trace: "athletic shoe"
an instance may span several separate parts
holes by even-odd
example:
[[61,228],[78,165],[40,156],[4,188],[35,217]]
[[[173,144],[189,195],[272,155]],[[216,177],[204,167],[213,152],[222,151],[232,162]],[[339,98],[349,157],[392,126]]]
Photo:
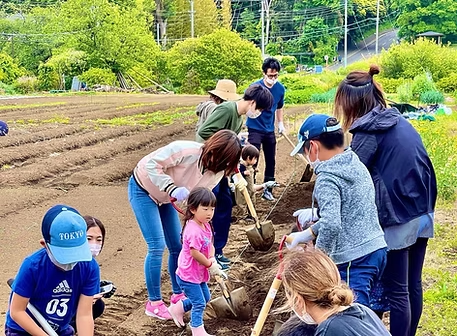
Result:
[[179,294],[172,294],[170,298],[170,302],[173,304],[176,304],[177,302],[185,300],[186,298],[185,294],[183,292]]
[[222,263],[216,259],[218,264],[220,267],[222,271],[226,271],[230,269],[228,268],[230,268],[228,263]]
[[216,254],[215,257],[218,262],[222,264],[228,264],[232,261],[226,257],[222,254]]
[[267,190],[264,190],[263,195],[262,193],[262,198],[268,201],[272,201],[271,202],[275,201],[275,199],[271,192]]
[[151,317],[153,317],[162,320],[170,320],[173,318],[172,317],[169,312],[167,307],[163,302],[153,305],[152,305],[149,300],[146,305],[145,314]]

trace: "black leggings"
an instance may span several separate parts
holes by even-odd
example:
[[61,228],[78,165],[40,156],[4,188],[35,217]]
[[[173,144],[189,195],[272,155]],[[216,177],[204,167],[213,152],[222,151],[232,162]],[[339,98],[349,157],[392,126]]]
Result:
[[390,331],[393,336],[415,336],[422,312],[423,304],[422,277],[422,270],[427,246],[428,238],[418,238],[415,244],[405,249],[389,251],[387,255],[387,263],[383,280],[385,287],[386,294],[390,307]]
[[[276,137],[274,132],[269,133],[265,133],[252,129],[248,129],[248,142],[255,147],[260,150],[262,148],[264,153],[265,165],[264,182],[273,181],[275,180],[275,169],[276,141]],[[257,165],[254,166],[256,169]]]

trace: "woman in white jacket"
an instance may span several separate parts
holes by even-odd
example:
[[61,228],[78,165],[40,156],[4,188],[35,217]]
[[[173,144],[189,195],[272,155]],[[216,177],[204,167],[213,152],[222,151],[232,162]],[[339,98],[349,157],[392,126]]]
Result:
[[189,141],[175,141],[147,155],[137,164],[129,181],[128,192],[130,203],[148,248],[144,268],[149,300],[146,304],[146,315],[168,321],[171,317],[162,299],[161,292],[161,267],[163,253],[166,245],[169,252],[168,270],[170,275],[173,292],[170,301],[174,304],[185,297],[176,281],[175,274],[178,256],[181,249],[180,235],[181,231],[181,226],[177,212],[173,208],[170,202],[170,197],[182,201],[186,199],[191,189],[198,186],[212,189],[223,177],[231,174],[237,166],[241,155],[241,144],[236,134],[229,130],[221,130],[213,135],[205,144]]

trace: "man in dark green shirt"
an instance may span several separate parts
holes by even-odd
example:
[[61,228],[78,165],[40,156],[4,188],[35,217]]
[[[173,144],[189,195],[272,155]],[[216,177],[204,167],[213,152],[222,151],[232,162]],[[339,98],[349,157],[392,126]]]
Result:
[[[241,130],[243,122],[243,114],[250,118],[256,118],[265,110],[270,109],[273,103],[273,97],[269,90],[261,85],[251,85],[245,92],[241,100],[234,102],[226,102],[217,106],[213,112],[198,130],[197,141],[203,142],[209,138],[218,131],[224,129],[230,129],[238,134]],[[233,207],[231,191],[228,182],[228,178],[223,178],[213,191],[216,196],[217,202],[213,218],[215,255],[216,259],[223,269],[227,269],[230,262],[230,260],[223,255],[223,249],[227,243],[231,220],[232,207]]]

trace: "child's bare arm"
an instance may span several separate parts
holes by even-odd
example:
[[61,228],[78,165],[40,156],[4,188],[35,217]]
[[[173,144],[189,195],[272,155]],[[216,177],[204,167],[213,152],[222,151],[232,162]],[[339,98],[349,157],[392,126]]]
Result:
[[29,299],[21,296],[15,293],[13,293],[10,306],[10,315],[13,320],[28,333],[35,336],[47,336],[47,333],[36,324],[35,322],[29,315],[26,311],[27,304],[29,303]]
[[204,256],[201,252],[195,249],[191,248],[190,251],[192,257],[198,262],[202,265],[206,267],[210,267],[212,263],[209,259]]
[[79,299],[76,316],[76,325],[78,332],[78,336],[94,336],[94,323],[92,311],[93,300],[93,296],[88,296],[81,294]]
[[215,249],[213,244],[211,244],[209,255],[210,259],[211,258],[215,256]]

